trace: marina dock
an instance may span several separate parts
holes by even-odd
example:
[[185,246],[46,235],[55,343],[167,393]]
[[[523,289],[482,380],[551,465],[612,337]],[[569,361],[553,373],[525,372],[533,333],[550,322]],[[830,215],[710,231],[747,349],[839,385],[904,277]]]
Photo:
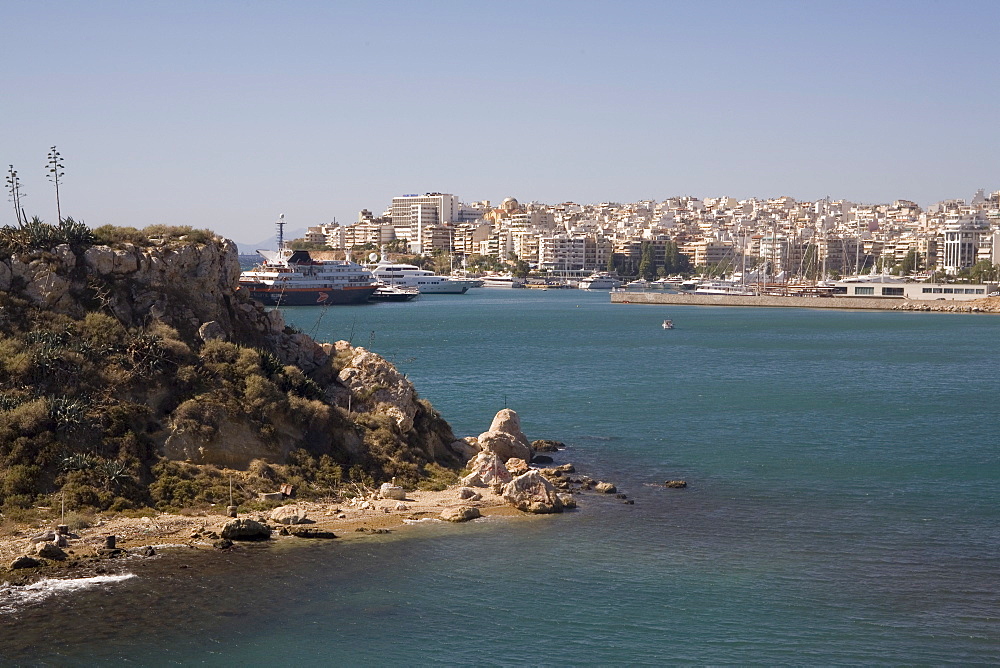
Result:
[[616,291],[611,293],[611,302],[625,304],[727,306],[760,307],[792,307],[807,308],[885,310],[972,310],[969,302],[958,302],[950,300],[912,300],[897,298],[869,297],[812,297],[769,295],[726,295],[658,292],[650,291]]

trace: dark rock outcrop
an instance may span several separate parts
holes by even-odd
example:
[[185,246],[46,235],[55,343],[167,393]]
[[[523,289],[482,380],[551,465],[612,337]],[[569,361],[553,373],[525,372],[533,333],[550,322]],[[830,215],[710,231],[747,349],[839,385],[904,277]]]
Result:
[[234,541],[251,541],[268,540],[271,535],[271,528],[264,524],[250,519],[235,519],[227,522],[223,527],[220,533],[222,538]]

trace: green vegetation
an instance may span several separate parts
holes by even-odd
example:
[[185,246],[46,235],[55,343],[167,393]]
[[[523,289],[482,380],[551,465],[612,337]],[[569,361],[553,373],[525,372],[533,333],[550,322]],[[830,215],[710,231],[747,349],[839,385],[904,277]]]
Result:
[[[292,484],[301,497],[329,496],[351,481],[373,483],[393,478],[412,487],[432,473],[436,480],[443,476],[437,464],[455,465],[440,446],[452,439],[450,428],[426,402],[421,402],[412,430],[403,434],[394,421],[377,412],[351,414],[331,397],[346,390],[338,386],[327,393],[350,354],[342,351],[310,375],[297,366],[283,364],[264,338],[239,331],[227,332],[228,339],[201,340],[190,325],[180,330],[153,318],[136,325],[124,322],[101,295],[111,290],[126,291],[130,288],[87,271],[82,254],[94,244],[152,247],[214,243],[214,233],[188,227],[90,228],[68,217],[52,226],[35,218],[18,226],[0,228],[0,252],[19,256],[23,262],[46,259],[56,246],[67,244],[77,261],[52,265],[74,280],[72,309],[52,309],[39,306],[25,294],[23,281],[13,278],[9,290],[0,292],[0,510],[5,518],[20,517],[35,505],[64,506],[83,517],[93,509],[143,513],[148,509],[179,510],[229,502],[231,480],[236,503],[250,503],[260,491],[274,491],[279,484]],[[221,443],[251,444],[270,455],[238,471],[162,458],[165,447],[193,453]],[[190,299],[178,285],[177,302]]]

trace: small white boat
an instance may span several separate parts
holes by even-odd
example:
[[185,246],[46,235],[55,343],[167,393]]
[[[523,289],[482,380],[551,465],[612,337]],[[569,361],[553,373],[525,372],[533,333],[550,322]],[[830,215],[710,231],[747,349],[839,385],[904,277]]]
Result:
[[667,329],[673,329],[674,327],[672,320],[668,319],[664,319],[662,324],[662,328],[666,330]]
[[389,285],[378,283],[379,286],[373,294],[369,297],[369,301],[409,301],[420,295],[418,288],[412,288]]

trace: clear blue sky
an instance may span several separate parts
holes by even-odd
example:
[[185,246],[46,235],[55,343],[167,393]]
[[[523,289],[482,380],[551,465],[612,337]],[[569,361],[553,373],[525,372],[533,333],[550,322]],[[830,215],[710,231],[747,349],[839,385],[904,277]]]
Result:
[[[946,198],[970,198],[977,188],[1000,189],[1000,2],[815,2],[587,2],[329,2],[27,2],[0,0],[2,74],[0,164],[20,170],[28,214],[55,221],[55,201],[44,168],[48,148],[56,144],[65,159],[62,212],[95,225],[191,224],[249,242],[268,236],[282,211],[292,227],[353,220],[362,207],[380,213],[395,195],[431,191],[454,192],[464,200],[627,201],[676,195],[819,198],[827,195],[867,203],[909,198],[925,205]],[[0,209],[0,223],[13,224],[13,208]]]

